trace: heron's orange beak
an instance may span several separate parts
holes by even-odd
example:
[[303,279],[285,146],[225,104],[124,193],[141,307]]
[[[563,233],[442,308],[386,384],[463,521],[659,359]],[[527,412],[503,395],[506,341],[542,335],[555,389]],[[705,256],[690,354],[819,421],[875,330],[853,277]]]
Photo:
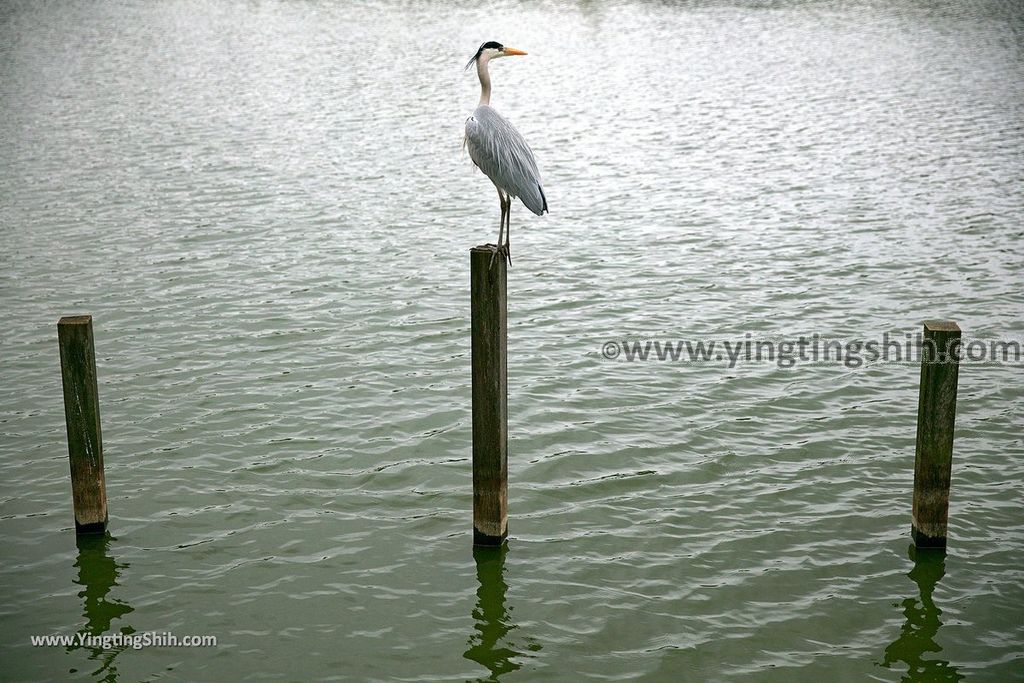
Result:
[[504,54],[511,56],[524,56],[528,54],[527,52],[520,50],[506,47],[504,50]]

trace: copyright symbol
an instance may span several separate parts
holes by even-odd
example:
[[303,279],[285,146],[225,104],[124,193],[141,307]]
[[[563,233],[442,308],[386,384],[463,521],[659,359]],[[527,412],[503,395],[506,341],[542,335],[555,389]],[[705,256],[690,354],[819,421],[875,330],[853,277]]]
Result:
[[613,341],[607,341],[602,348],[602,355],[609,360],[614,360],[620,355],[621,351],[619,344]]

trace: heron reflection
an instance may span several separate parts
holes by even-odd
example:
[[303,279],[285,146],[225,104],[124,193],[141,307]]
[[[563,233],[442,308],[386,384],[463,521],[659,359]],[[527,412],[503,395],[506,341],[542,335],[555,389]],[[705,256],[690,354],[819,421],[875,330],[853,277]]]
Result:
[[882,665],[888,667],[899,661],[907,665],[908,670],[901,680],[905,683],[959,681],[965,677],[946,660],[924,657],[929,653],[939,653],[943,649],[936,643],[936,637],[941,624],[941,611],[935,604],[932,596],[939,581],[944,575],[945,549],[917,549],[911,544],[908,555],[915,565],[908,574],[918,587],[919,597],[905,599],[901,602],[906,620],[897,639],[885,649]]
[[[108,598],[110,591],[117,583],[121,571],[129,566],[124,563],[119,564],[110,556],[109,547],[112,538],[107,534],[97,535],[81,535],[77,536],[78,555],[74,566],[78,571],[77,584],[83,588],[77,595],[84,600],[83,615],[86,621],[79,633],[89,636],[102,636],[111,630],[114,620],[122,618],[134,610],[131,606],[119,600]],[[88,660],[99,665],[91,673],[94,679],[106,683],[115,683],[117,679],[116,658],[125,647],[109,649],[76,645],[67,647],[68,653],[81,649],[89,651]],[[133,629],[129,626],[122,626],[121,633],[132,633]]]
[[504,578],[505,561],[507,546],[503,545],[497,548],[489,547],[474,547],[473,552],[478,579],[477,602],[472,614],[476,622],[474,634],[469,638],[469,649],[464,653],[464,657],[480,664],[490,670],[490,677],[480,680],[495,681],[502,675],[522,668],[515,658],[527,655],[521,650],[534,651],[540,650],[540,645],[529,641],[524,649],[515,644],[510,637],[510,633],[518,628],[511,620],[511,608],[506,606],[506,595],[508,586]]

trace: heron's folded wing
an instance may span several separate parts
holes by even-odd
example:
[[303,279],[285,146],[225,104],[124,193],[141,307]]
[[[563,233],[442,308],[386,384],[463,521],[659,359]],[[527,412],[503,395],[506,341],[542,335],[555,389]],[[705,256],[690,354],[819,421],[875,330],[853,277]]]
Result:
[[477,108],[473,116],[467,119],[465,140],[471,159],[496,186],[511,196],[520,198],[527,207],[539,216],[547,207],[540,176],[533,153],[526,141],[514,127],[491,107],[484,105]]

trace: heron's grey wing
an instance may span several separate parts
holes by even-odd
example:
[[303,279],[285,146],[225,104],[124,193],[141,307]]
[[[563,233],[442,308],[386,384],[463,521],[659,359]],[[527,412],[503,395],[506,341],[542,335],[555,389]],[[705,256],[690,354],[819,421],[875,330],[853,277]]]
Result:
[[522,136],[508,121],[488,105],[480,105],[466,123],[466,143],[471,159],[496,186],[510,196],[520,198],[525,206],[539,216],[548,209],[538,168],[532,151]]

